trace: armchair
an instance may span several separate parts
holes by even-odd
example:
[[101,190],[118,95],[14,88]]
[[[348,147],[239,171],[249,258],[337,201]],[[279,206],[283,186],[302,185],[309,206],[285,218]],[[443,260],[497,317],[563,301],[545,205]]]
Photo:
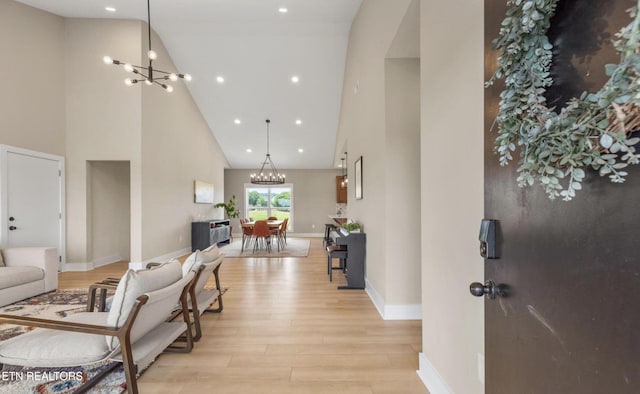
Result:
[[[107,312],[83,312],[71,315],[61,320],[53,320],[7,315],[0,315],[0,323],[26,325],[38,327],[34,330],[0,343],[0,365],[5,364],[36,367],[87,365],[105,360],[114,360],[123,364],[129,393],[138,393],[136,374],[147,366],[179,337],[186,336],[186,344],[178,350],[189,353],[193,346],[187,300],[187,296],[195,278],[193,270],[183,277],[179,263],[168,263],[158,268],[139,271],[128,270],[117,285],[111,310]],[[183,321],[165,321],[179,301],[183,309]],[[82,387],[86,390],[97,383],[98,379],[93,379]]]

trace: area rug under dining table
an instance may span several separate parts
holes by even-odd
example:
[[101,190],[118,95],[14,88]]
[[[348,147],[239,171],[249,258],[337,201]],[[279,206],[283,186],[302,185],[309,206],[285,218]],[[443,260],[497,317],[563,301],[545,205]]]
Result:
[[272,241],[271,250],[259,249],[254,252],[253,249],[253,245],[246,247],[242,252],[242,241],[241,237],[235,237],[234,241],[227,245],[220,246],[220,251],[226,255],[226,257],[257,257],[266,258],[295,257],[304,257],[308,256],[309,252],[310,241],[305,239],[293,238],[289,238],[284,248],[278,249],[276,241]]

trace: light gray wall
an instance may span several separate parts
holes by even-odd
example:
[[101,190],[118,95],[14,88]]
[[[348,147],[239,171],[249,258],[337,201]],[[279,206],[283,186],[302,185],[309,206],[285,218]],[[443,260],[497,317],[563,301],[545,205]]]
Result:
[[89,189],[87,195],[90,202],[89,226],[90,230],[89,244],[90,258],[95,266],[102,265],[109,262],[124,260],[129,260],[130,236],[130,163],[126,161],[90,161],[88,165],[88,179]]
[[2,0],[0,4],[0,50],[2,57],[0,64],[0,75],[3,76],[0,89],[0,143],[63,156],[65,152],[65,102],[62,98],[65,80],[64,41],[64,18],[12,1]]
[[[328,216],[336,213],[336,182],[335,177],[341,174],[339,170],[282,170],[286,175],[287,182],[293,185],[294,212],[293,229],[294,233],[323,235],[324,231],[324,225],[331,222]],[[246,216],[244,190],[245,184],[250,184],[250,174],[256,170],[244,170],[226,169],[225,174],[225,202],[235,195],[242,217]],[[223,216],[221,207],[219,217]],[[233,232],[237,232],[235,226]]]

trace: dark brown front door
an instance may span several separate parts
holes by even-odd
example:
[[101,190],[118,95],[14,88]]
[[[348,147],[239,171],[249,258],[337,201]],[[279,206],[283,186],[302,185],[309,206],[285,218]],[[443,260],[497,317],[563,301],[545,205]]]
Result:
[[[497,235],[499,259],[485,261],[485,279],[494,281],[506,288],[506,296],[485,300],[486,390],[487,394],[555,393],[639,393],[640,387],[640,166],[631,166],[626,184],[613,184],[588,168],[584,187],[572,202],[550,201],[538,184],[522,189],[517,186],[516,162],[501,168],[493,151],[496,134],[489,131],[494,120],[501,85],[487,90],[485,98],[485,217],[499,220]],[[634,5],[636,1],[620,0],[610,1],[592,0],[586,1],[562,1],[550,35],[557,51],[554,60],[554,80],[563,82],[550,91],[550,97],[559,107],[577,90],[598,90],[606,78],[601,69],[603,64],[618,62],[607,38],[595,46],[596,39],[590,35],[613,34],[630,21],[624,10]],[[485,30],[486,78],[491,75],[496,56],[490,47],[506,11],[504,0],[486,0],[485,5]],[[582,56],[586,63],[579,63]]]

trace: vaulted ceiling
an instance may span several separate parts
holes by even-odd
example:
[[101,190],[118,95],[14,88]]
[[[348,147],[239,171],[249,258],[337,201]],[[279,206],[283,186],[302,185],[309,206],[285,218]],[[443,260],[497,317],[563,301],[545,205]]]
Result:
[[[193,75],[193,81],[188,84],[190,91],[226,156],[231,168],[256,168],[263,161],[266,148],[266,119],[270,118],[270,151],[276,165],[282,169],[334,168],[334,154],[349,31],[362,0],[150,0],[151,27],[158,33],[178,69]],[[136,19],[147,21],[147,4],[145,0],[18,0],[23,3],[66,17]],[[116,11],[107,11],[104,7],[114,7]],[[299,77],[297,83],[292,81],[293,76]]]

